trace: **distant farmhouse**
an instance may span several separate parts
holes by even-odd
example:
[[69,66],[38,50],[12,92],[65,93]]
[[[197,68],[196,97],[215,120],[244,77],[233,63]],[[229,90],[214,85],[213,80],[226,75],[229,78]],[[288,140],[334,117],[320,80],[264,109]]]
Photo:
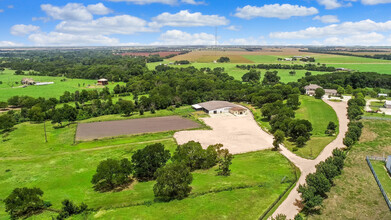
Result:
[[339,71],[349,71],[349,72],[353,70],[346,68],[337,68],[334,70]]
[[[316,84],[311,84],[304,87],[305,91],[306,89],[306,94],[312,96],[316,95],[315,94],[315,90],[319,88],[322,88],[323,89],[322,87]],[[325,95],[335,96],[339,95],[338,94],[337,90],[333,89],[324,89],[325,92]]]
[[388,94],[383,93],[379,93],[378,96],[379,97],[388,97]]
[[34,85],[35,83],[35,81],[31,78],[24,78],[21,80],[21,84],[26,85]]
[[108,85],[108,80],[103,78],[101,80],[100,78],[97,82],[98,85]]
[[197,110],[202,110],[209,114],[215,114],[230,113],[236,115],[244,115],[247,113],[247,109],[242,107],[238,105],[236,105],[226,101],[210,101],[201,103],[197,104],[191,106]]
[[304,56],[306,57],[300,56],[292,56],[294,57],[286,58],[277,58],[278,61],[295,61],[299,60],[303,62],[315,62],[315,61],[314,57]]

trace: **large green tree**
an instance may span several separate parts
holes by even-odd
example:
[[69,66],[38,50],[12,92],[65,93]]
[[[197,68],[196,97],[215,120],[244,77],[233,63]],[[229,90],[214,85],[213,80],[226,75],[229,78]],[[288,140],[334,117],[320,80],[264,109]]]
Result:
[[109,159],[100,162],[98,166],[95,174],[92,179],[91,183],[94,185],[95,190],[100,191],[105,191],[114,189],[114,188],[130,182],[131,180],[130,176],[132,172],[132,168],[131,164],[129,160],[125,158],[121,160]]
[[28,188],[24,187],[22,188],[15,188],[9,196],[4,200],[5,206],[5,211],[9,213],[11,217],[11,219],[15,219],[23,217],[27,217],[40,212],[44,207],[44,202],[42,199],[43,191],[38,188]]
[[142,149],[136,151],[132,156],[132,166],[134,171],[134,175],[137,179],[145,181],[146,180],[150,180],[155,178],[155,173],[157,169],[165,165],[168,160],[169,160],[171,156],[169,150],[165,150],[163,144],[159,143],[154,143],[156,144],[149,145]]
[[155,197],[164,201],[168,201],[174,199],[182,199],[188,196],[192,189],[190,185],[193,179],[190,169],[186,164],[182,163],[172,163],[165,165],[167,166],[158,169],[156,173],[157,178],[156,183],[153,188]]

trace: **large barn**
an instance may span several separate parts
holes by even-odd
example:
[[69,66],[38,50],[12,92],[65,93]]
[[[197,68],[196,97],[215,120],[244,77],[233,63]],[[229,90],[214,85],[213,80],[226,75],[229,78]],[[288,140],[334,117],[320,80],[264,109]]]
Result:
[[243,115],[247,113],[247,109],[235,104],[225,101],[210,101],[201,103],[197,104],[191,106],[197,110],[202,110],[209,114],[215,114],[230,113],[236,115]]

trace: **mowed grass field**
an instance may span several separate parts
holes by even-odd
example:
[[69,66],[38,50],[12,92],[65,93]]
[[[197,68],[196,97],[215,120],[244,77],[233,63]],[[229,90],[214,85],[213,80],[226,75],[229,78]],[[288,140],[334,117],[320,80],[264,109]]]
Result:
[[[312,125],[313,129],[311,138],[304,147],[296,149],[298,150],[293,152],[302,157],[312,159],[316,158],[324,148],[326,146],[332,141],[337,137],[335,136],[328,136],[324,133],[330,121],[334,122],[338,126],[338,119],[336,114],[332,107],[327,104],[323,101],[310,96],[300,96],[300,100],[301,104],[299,109],[296,112],[295,118],[300,119],[305,119],[310,121]],[[286,141],[285,143],[286,147],[292,151],[295,146],[292,142]]]
[[320,215],[309,216],[309,219],[320,219],[318,220],[329,219],[391,219],[391,213],[386,204],[384,199],[372,174],[365,159],[366,156],[379,156],[391,154],[391,122],[379,120],[361,120],[364,124],[363,133],[358,144],[354,145],[347,155],[345,162],[345,166],[340,176],[336,177],[334,182],[335,186],[333,186],[328,194],[328,198],[324,200]]
[[[74,92],[77,90],[87,89],[101,89],[104,87],[95,87],[96,80],[81,79],[71,79],[63,77],[38,76],[20,75],[14,75],[14,70],[5,70],[4,72],[0,72],[0,81],[2,81],[2,84],[0,84],[0,101],[5,101],[9,98],[13,96],[20,95],[18,96],[26,95],[37,98],[40,97],[50,98],[52,97],[58,99],[65,91]],[[51,85],[33,86],[29,86],[25,88],[22,88],[20,83],[23,78],[31,78],[38,82],[55,82]],[[111,83],[107,86],[112,89],[117,83]],[[91,87],[87,88],[89,84]],[[14,83],[18,82],[19,84]]]
[[[85,142],[74,143],[76,123],[62,128],[55,128],[47,121],[46,126],[48,138],[48,143],[44,142],[44,124],[23,123],[16,126],[16,129],[3,137],[0,152],[0,198],[6,198],[15,187],[40,187],[44,192],[43,200],[52,202],[54,209],[60,208],[62,199],[69,199],[77,203],[84,202],[97,211],[90,214],[87,218],[120,219],[138,218],[145,219],[169,218],[192,219],[197,218],[214,219],[224,216],[229,219],[254,219],[259,217],[278,197],[288,186],[290,182],[280,182],[284,177],[288,180],[294,180],[294,169],[286,158],[276,152],[269,150],[236,155],[231,165],[232,175],[228,177],[216,176],[216,167],[206,170],[201,170],[193,172],[192,192],[189,198],[179,201],[174,201],[167,203],[155,203],[153,192],[154,181],[148,182],[135,182],[128,189],[118,192],[99,193],[94,191],[90,182],[96,168],[100,161],[109,158],[130,158],[135,151],[142,148],[151,143],[162,143],[172,152],[176,149],[176,143],[172,136],[175,132],[167,132],[129,136],[125,136]],[[57,214],[45,212],[32,219],[48,219]],[[0,219],[9,219],[4,210],[4,206],[0,200]],[[180,109],[175,114],[187,114],[188,109]],[[104,116],[94,120],[109,120],[111,116]],[[159,116],[169,113],[156,111]]]

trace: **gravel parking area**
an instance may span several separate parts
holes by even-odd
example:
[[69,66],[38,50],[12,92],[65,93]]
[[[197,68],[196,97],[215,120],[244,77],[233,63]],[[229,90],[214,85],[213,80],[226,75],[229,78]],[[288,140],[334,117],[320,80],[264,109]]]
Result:
[[272,148],[272,144],[273,140],[272,136],[267,133],[260,128],[254,119],[252,114],[248,113],[247,115],[235,116],[231,114],[223,114],[211,115],[211,117],[202,119],[206,124],[212,128],[212,130],[202,130],[182,131],[174,133],[174,138],[177,140],[178,144],[183,144],[193,140],[201,143],[204,148],[214,144],[220,143],[232,153],[235,154]]
[[183,118],[179,116],[169,116],[167,117],[157,117],[151,118],[133,119],[125,120],[111,121],[88,123],[82,123],[78,124],[76,135],[76,140],[90,140],[108,137],[136,134],[147,133],[161,132],[175,130],[180,130],[187,129],[196,128],[200,126],[199,124],[191,120]]

